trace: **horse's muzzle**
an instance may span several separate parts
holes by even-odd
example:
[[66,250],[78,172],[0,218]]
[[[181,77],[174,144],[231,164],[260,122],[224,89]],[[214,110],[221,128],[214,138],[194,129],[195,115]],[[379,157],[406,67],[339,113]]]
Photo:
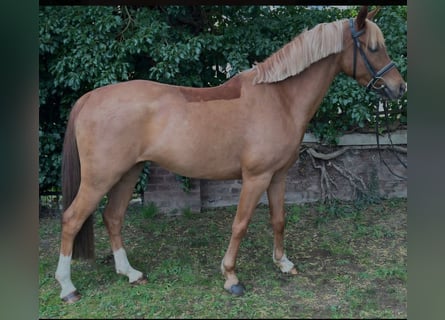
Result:
[[375,91],[383,98],[389,100],[395,100],[399,99],[404,95],[407,90],[407,84],[403,81],[398,87],[390,88],[390,87],[386,85],[382,85],[382,86],[378,88],[374,88]]

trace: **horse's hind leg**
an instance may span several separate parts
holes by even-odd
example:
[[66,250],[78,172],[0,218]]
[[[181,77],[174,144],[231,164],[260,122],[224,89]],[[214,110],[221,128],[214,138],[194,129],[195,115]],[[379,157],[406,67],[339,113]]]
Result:
[[64,211],[62,218],[62,230],[60,256],[55,276],[61,286],[61,291],[60,296],[63,301],[70,303],[75,302],[80,299],[80,294],[78,293],[71,280],[71,274],[70,269],[72,253],[74,238],[86,220],[94,211],[108,189],[105,186],[102,188],[81,183],[77,194],[70,206]]
[[128,276],[129,282],[134,284],[139,283],[143,283],[146,281],[143,273],[133,268],[128,261],[125,249],[123,247],[121,232],[122,226],[124,219],[125,213],[139,175],[143,167],[143,163],[139,163],[130,169],[113,187],[108,194],[108,203],[103,214],[104,221],[110,237],[111,246],[115,261],[116,273]]
[[[76,302],[81,297],[71,280],[71,263],[74,239],[77,234],[86,220],[94,211],[100,201],[109,190],[123,179],[118,171],[109,169],[112,166],[107,163],[101,166],[102,170],[93,170],[93,168],[86,165],[82,168],[82,177],[78,191],[70,206],[64,212],[62,218],[62,230],[60,256],[55,276],[61,286],[61,292],[60,296],[63,301],[70,303]],[[117,202],[114,199],[113,203]]]
[[279,177],[274,177],[267,191],[270,210],[270,215],[274,236],[273,259],[274,263],[278,266],[283,273],[297,274],[297,271],[292,262],[288,260],[285,254],[284,245],[285,212],[284,207],[285,181],[285,177],[277,178]]

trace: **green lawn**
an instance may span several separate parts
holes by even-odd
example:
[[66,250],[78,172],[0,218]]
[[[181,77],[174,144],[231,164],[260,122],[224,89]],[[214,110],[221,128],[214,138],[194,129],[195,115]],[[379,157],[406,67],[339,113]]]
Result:
[[237,262],[237,274],[248,290],[243,297],[233,297],[223,290],[224,281],[220,271],[220,263],[228,244],[232,222],[236,208],[225,208],[194,214],[189,211],[178,217],[170,217],[156,213],[156,207],[131,206],[126,218],[123,233],[128,256],[133,266],[147,274],[149,284],[133,287],[129,285],[126,278],[116,274],[106,231],[100,215],[96,212],[96,264],[74,261],[72,265],[73,282],[84,297],[75,305],[64,305],[59,298],[60,287],[54,277],[59,252],[60,220],[56,217],[44,217],[40,219],[39,318],[341,318],[407,318],[407,199],[390,199],[371,203],[345,202],[317,203],[289,206],[285,236],[287,256],[296,264],[299,271],[297,276],[282,275],[272,262],[272,231],[269,224],[267,206],[258,206],[241,246]]

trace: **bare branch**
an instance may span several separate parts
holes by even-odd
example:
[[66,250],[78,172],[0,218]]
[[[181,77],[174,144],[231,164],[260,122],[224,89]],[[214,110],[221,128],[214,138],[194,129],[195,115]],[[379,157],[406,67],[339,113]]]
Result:
[[343,148],[336,151],[328,154],[324,154],[317,151],[312,148],[309,148],[305,150],[314,157],[318,159],[325,160],[330,160],[339,156],[351,148],[349,147],[343,147]]

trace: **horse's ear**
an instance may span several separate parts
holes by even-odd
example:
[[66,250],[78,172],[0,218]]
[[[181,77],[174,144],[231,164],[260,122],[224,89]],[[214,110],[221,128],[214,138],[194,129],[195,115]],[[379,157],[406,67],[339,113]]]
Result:
[[365,21],[368,15],[368,6],[363,6],[361,7],[356,19],[357,26],[357,30],[359,30],[363,29],[365,25]]
[[377,6],[375,9],[367,14],[367,19],[372,20],[373,20],[373,19],[378,12],[380,11],[380,6]]

